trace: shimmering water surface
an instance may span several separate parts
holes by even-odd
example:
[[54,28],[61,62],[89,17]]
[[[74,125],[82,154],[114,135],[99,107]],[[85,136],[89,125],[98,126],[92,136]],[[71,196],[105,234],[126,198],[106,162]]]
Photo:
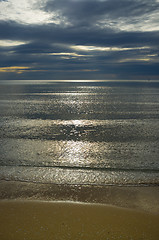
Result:
[[32,182],[64,184],[93,184],[100,185],[115,184],[120,185],[159,184],[159,84],[146,82],[142,83],[105,82],[105,83],[71,83],[40,82],[39,84],[31,83],[28,84],[21,82],[14,84],[0,84],[0,179],[7,180],[28,181]]

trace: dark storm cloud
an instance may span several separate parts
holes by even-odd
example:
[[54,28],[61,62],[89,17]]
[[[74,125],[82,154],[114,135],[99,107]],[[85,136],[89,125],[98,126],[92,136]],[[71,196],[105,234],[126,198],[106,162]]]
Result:
[[[50,43],[76,44],[82,44],[89,45],[96,44],[102,46],[135,46],[152,45],[159,46],[159,31],[149,32],[123,32],[108,31],[108,29],[103,30],[103,29],[96,28],[87,30],[88,29],[78,29],[70,27],[64,28],[60,28],[55,25],[48,24],[48,26],[42,25],[44,26],[40,26],[32,25],[34,26],[22,25],[12,22],[8,23],[0,22],[0,28],[2,33],[1,35],[1,39],[21,40],[26,41],[36,41],[40,44],[44,46]],[[46,41],[43,44],[42,41]]]
[[[157,23],[155,16],[159,10],[159,2],[152,0],[109,0],[105,1],[95,0],[49,0],[41,9],[49,13],[53,13],[58,16],[59,22],[52,22],[44,24],[26,24],[10,20],[0,21],[0,40],[22,41],[25,43],[14,46],[0,46],[0,52],[1,56],[0,61],[0,67],[25,66],[29,68],[17,75],[16,72],[12,73],[8,72],[3,69],[3,73],[0,72],[0,78],[11,78],[9,77],[28,79],[48,78],[59,79],[70,78],[104,78],[112,74],[113,78],[126,78],[130,75],[137,79],[141,76],[155,76],[156,79],[159,74],[158,66],[159,33],[158,29],[154,27],[154,31],[150,29],[151,23]],[[84,46],[94,46],[94,50],[76,48],[77,45]],[[121,30],[130,25],[130,30]]]

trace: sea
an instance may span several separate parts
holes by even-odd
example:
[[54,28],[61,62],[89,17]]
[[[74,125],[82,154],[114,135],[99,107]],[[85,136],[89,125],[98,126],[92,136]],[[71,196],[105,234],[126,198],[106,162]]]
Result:
[[45,81],[20,81],[0,81],[0,180],[11,181],[57,184],[82,185],[116,185],[120,186],[159,185],[159,82],[145,81]]

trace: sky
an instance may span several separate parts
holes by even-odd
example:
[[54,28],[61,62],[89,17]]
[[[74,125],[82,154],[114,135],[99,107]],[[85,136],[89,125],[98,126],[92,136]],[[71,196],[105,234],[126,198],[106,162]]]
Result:
[[22,0],[0,0],[0,80],[22,79],[27,80],[42,79],[51,80],[137,80],[159,80],[159,0]]

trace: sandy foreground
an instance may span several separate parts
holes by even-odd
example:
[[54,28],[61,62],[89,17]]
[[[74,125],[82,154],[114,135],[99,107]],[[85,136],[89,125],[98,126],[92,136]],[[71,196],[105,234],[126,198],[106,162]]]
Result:
[[123,187],[77,186],[70,186],[42,185],[23,183],[9,182],[1,181],[0,186],[0,240],[20,240],[24,239],[31,240],[39,240],[43,239],[48,240],[116,240],[159,240],[159,187]]

